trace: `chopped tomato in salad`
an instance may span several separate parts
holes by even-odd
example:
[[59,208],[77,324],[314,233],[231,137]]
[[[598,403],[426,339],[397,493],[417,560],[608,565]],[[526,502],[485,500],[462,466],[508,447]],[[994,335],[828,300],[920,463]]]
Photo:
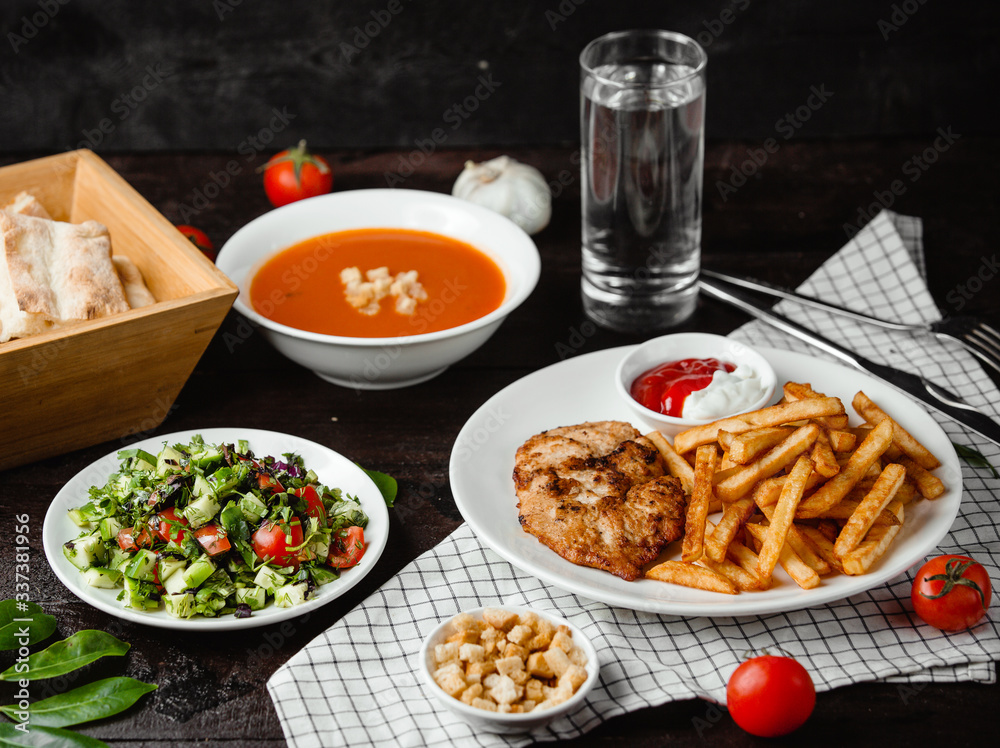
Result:
[[263,561],[269,561],[279,566],[298,568],[300,558],[298,553],[303,542],[303,533],[300,521],[295,520],[287,524],[277,522],[264,524],[255,532],[252,538],[253,549],[259,559]]
[[364,537],[364,528],[357,526],[351,526],[342,531],[342,537],[334,537],[327,560],[328,565],[338,568],[347,568],[355,565],[360,561],[366,550],[366,545]]
[[90,488],[88,503],[69,511],[70,519],[83,530],[78,537],[64,544],[64,554],[92,586],[121,589],[118,599],[128,608],[149,611],[163,608],[174,617],[235,615],[242,618],[271,604],[287,608],[313,598],[320,586],[336,581],[342,571],[356,565],[365,552],[364,529],[369,521],[359,502],[339,489],[324,486],[298,455],[255,457],[247,442],[209,444],[196,435],[189,443],[166,445],[155,455],[136,448],[119,452],[120,466],[104,486]]

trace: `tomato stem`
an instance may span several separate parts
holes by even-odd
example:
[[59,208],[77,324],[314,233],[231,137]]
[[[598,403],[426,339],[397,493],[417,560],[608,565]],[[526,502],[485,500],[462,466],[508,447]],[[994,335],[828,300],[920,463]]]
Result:
[[306,140],[302,138],[295,147],[289,149],[284,153],[271,158],[266,164],[258,168],[258,173],[278,164],[288,162],[292,163],[297,187],[301,187],[301,170],[304,164],[311,164],[322,174],[330,173],[330,168],[323,162],[311,154],[307,149]]
[[946,565],[945,572],[927,577],[927,581],[945,581],[940,592],[934,595],[929,595],[921,591],[920,594],[924,597],[931,600],[940,598],[951,592],[956,585],[965,586],[975,590],[981,600],[981,607],[985,610],[986,606],[984,592],[976,582],[963,576],[964,572],[974,564],[973,560],[962,562],[958,559],[950,559]]

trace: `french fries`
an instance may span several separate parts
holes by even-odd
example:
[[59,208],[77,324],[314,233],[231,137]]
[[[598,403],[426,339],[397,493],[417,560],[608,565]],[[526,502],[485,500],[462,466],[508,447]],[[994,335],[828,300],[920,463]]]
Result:
[[804,493],[806,482],[813,469],[812,461],[807,457],[800,455],[782,488],[778,501],[772,514],[766,536],[763,540],[758,562],[757,574],[761,579],[770,577],[778,561],[798,505]]
[[749,492],[758,482],[775,474],[788,465],[795,461],[798,456],[809,449],[819,434],[820,428],[813,423],[798,428],[782,442],[753,463],[744,466],[734,474],[716,485],[717,496],[724,501],[736,500]]
[[667,467],[669,473],[680,480],[686,494],[690,495],[693,491],[694,473],[692,466],[677,452],[669,441],[659,431],[653,431],[646,435],[660,453]]
[[840,466],[836,459],[829,437],[826,430],[821,430],[818,434],[812,449],[811,458],[816,472],[827,478],[834,476],[840,471]]
[[710,504],[713,497],[713,484],[712,479],[715,472],[718,459],[718,451],[714,443],[697,447],[694,471],[694,486],[686,510],[685,531],[682,543],[682,561],[689,563],[699,560],[703,556],[706,524]]
[[[786,401],[795,401],[812,398],[821,398],[826,396],[814,391],[809,383],[803,383],[787,382],[783,387],[783,393]],[[837,414],[839,415],[821,416],[816,418],[817,422],[831,429],[840,429],[845,428],[848,424],[848,418],[846,414]]]
[[[646,436],[662,455],[669,473],[678,477],[689,495],[680,560],[662,560],[646,572],[647,578],[730,595],[770,588],[778,565],[802,589],[815,588],[828,575],[866,573],[888,552],[903,526],[907,503],[942,496],[947,488],[931,471],[941,464],[939,459],[863,392],[856,393],[850,404],[865,423],[851,428],[842,400],[817,392],[807,383],[787,382],[779,404],[683,431],[670,441],[656,431]],[[707,516],[718,509],[723,513],[715,523]]]
[[750,462],[762,453],[772,448],[784,440],[794,429],[784,427],[768,427],[740,434],[724,431],[719,432],[719,444],[726,450],[730,460],[735,464],[744,465]]
[[891,526],[883,526],[873,529],[861,544],[842,558],[844,573],[851,575],[858,575],[867,572],[871,567],[886,551],[889,545],[900,530],[904,514],[904,507],[902,503],[894,501],[890,503],[889,508],[901,521],[901,525]]
[[797,516],[801,519],[817,517],[840,501],[866,473],[891,444],[892,436],[891,422],[883,421],[869,433],[851,456],[842,470],[821,486],[799,506]]
[[911,459],[926,470],[933,470],[940,467],[940,461],[907,431],[890,417],[861,390],[855,396],[852,403],[855,410],[868,422],[876,425],[887,419],[892,423],[893,433],[893,444]]
[[667,560],[646,571],[645,577],[648,578],[695,588],[729,594],[738,594],[738,589],[731,580],[714,570],[706,567],[673,560]]
[[724,505],[723,516],[718,524],[705,541],[705,556],[714,561],[720,563],[725,559],[727,549],[732,542],[742,526],[751,516],[755,508],[754,500],[750,497],[745,498]]
[[871,528],[876,518],[895,496],[906,475],[905,468],[897,463],[893,463],[886,466],[870,491],[858,505],[839,534],[834,547],[835,554],[842,558],[855,549]]
[[758,428],[784,425],[795,421],[845,413],[843,403],[836,397],[824,397],[781,403],[759,410],[724,419],[683,431],[675,437],[673,446],[676,451],[682,455],[698,446],[716,441],[720,431],[729,431],[733,433],[742,433]]
[[[789,576],[803,589],[810,589],[819,585],[821,581],[818,574],[795,553],[787,543],[782,542],[778,555],[778,561]],[[754,523],[747,523],[746,527],[759,542],[765,543],[770,532],[767,527]]]

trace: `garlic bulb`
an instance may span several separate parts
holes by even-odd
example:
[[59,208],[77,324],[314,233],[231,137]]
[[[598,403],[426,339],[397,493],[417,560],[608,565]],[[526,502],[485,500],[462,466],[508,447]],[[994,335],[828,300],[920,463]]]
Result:
[[507,156],[501,156],[479,164],[469,161],[453,186],[452,195],[489,208],[509,218],[528,234],[534,234],[546,227],[551,217],[551,192],[541,172],[533,166],[521,163]]

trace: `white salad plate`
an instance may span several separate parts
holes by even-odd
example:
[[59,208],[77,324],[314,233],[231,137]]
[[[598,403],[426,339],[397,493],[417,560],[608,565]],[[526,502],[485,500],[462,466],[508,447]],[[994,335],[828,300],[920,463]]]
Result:
[[280,459],[283,454],[294,453],[302,457],[306,469],[312,469],[327,488],[338,488],[358,501],[369,519],[365,533],[366,551],[358,565],[342,571],[339,579],[317,588],[314,598],[289,608],[278,608],[272,604],[246,618],[237,619],[231,614],[214,618],[199,617],[180,619],[171,616],[162,608],[155,611],[139,611],[126,608],[116,598],[122,589],[101,589],[87,585],[80,571],[67,560],[62,549],[63,544],[79,536],[82,530],[69,519],[68,511],[88,502],[90,486],[104,486],[109,476],[119,468],[118,449],[99,459],[77,474],[56,494],[45,516],[43,527],[43,546],[48,561],[58,577],[69,590],[83,601],[113,616],[151,626],[181,630],[206,630],[217,631],[253,628],[297,617],[336,600],[358,584],[375,566],[387,543],[389,524],[388,512],[380,491],[366,473],[349,459],[322,445],[296,436],[263,430],[240,428],[209,428],[172,433],[146,439],[121,447],[121,449],[141,448],[155,455],[166,444],[188,443],[194,435],[200,434],[206,443],[232,443],[245,438],[256,457],[271,456]]
[[[926,446],[943,463],[935,472],[948,490],[935,501],[919,500],[907,505],[904,526],[887,552],[867,574],[826,576],[817,588],[802,590],[778,566],[769,590],[726,595],[645,579],[629,582],[604,571],[572,564],[520,528],[512,473],[516,449],[533,435],[552,428],[590,421],[615,420],[630,422],[643,433],[647,432],[615,390],[613,377],[620,360],[634,347],[628,346],[573,357],[523,377],[487,400],[468,420],[457,437],[450,460],[450,483],[459,510],[482,542],[521,571],[586,598],[629,609],[670,615],[726,617],[789,611],[843,599],[886,583],[926,557],[948,532],[958,512],[962,490],[960,461],[947,435],[923,409],[897,390],[857,371],[800,354],[774,349],[758,349],[774,367],[779,385],[776,400],[785,381],[810,382],[815,390],[843,399],[855,426],[858,422],[849,403],[861,389]],[[669,545],[662,558],[680,558],[680,542]]]

